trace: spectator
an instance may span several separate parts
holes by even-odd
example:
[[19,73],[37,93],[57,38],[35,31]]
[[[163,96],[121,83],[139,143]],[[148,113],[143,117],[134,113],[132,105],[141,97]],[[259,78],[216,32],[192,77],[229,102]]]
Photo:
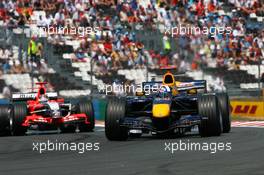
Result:
[[65,10],[61,9],[55,14],[54,20],[55,18],[56,26],[61,27],[65,26],[64,25],[65,18],[64,11]]
[[11,65],[9,64],[9,60],[5,60],[2,66],[3,72],[5,74],[6,74],[10,73],[11,69]]
[[38,63],[39,61],[40,60],[43,58],[43,45],[40,43],[38,43],[37,46],[36,59]]
[[40,27],[47,27],[48,26],[48,22],[50,22],[46,19],[42,17],[44,16],[40,15],[38,20],[37,21],[37,26]]
[[[196,70],[211,65],[216,65],[219,67],[228,67],[228,69],[238,69],[240,64],[256,64],[260,62],[264,62],[263,58],[264,54],[263,44],[264,40],[264,31],[249,29],[249,15],[254,13],[260,15],[264,13],[263,2],[255,0],[251,1],[247,0],[242,1],[232,0],[223,1],[209,0],[185,1],[187,0],[171,0],[173,1],[161,0],[157,1],[151,0],[144,1],[140,0],[124,1],[90,0],[89,2],[83,1],[59,0],[61,1],[49,0],[36,0],[32,1],[0,1],[0,16],[9,31],[18,26],[31,25],[30,17],[33,13],[30,9],[31,5],[36,9],[45,11],[46,16],[41,16],[37,23],[38,26],[71,27],[85,27],[89,26],[93,28],[98,27],[99,31],[93,31],[89,37],[80,37],[74,34],[66,37],[65,34],[48,35],[48,39],[53,44],[65,47],[65,43],[73,42],[74,48],[74,60],[80,61],[84,61],[88,58],[94,59],[99,75],[107,75],[110,71],[115,71],[121,68],[144,68],[146,65],[158,68],[162,65],[165,66],[169,64],[175,65],[179,70],[184,71],[191,68]],[[209,34],[186,35],[171,37],[168,35],[163,35],[162,42],[163,49],[152,53],[145,48],[142,43],[138,43],[136,38],[131,29],[135,26],[140,28],[147,28],[152,31],[158,30],[162,32],[162,28],[169,28],[176,25],[201,27],[231,27],[232,31],[229,32],[225,31],[221,34]],[[32,38],[29,43],[28,52],[29,57],[35,62],[43,57],[43,47],[36,44],[36,41]],[[233,4],[233,9],[230,13],[222,12],[225,5],[230,3]],[[176,41],[177,46],[176,51],[172,48],[172,41]],[[5,56],[0,53],[0,57],[5,60],[11,57],[11,55]],[[10,45],[13,43],[9,36]],[[128,28],[126,32],[122,29]]]
[[38,49],[36,41],[36,37],[34,35],[29,42],[28,47],[28,55],[31,61],[36,62],[37,62],[37,57]]
[[5,86],[3,89],[2,93],[4,98],[6,99],[10,99],[11,95],[11,91],[9,86]]

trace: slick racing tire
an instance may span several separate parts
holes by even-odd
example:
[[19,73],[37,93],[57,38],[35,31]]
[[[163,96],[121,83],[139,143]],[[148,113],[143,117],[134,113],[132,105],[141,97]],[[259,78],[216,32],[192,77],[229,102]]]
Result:
[[72,125],[63,125],[61,126],[60,127],[61,133],[74,133],[76,130],[76,126]]
[[85,113],[89,118],[89,120],[90,124],[86,124],[84,123],[79,125],[79,128],[80,132],[92,132],[94,130],[95,124],[95,120],[93,106],[91,101],[87,101],[83,102],[80,102],[77,106],[77,112],[80,113]]
[[108,140],[115,141],[122,141],[127,140],[128,136],[128,129],[124,127],[120,126],[120,125],[119,121],[123,119],[124,119],[126,109],[125,100],[117,99],[110,99],[107,105],[106,113],[105,118],[105,134]]
[[22,126],[22,122],[23,123],[25,118],[27,115],[27,105],[24,103],[14,103],[11,110],[11,114],[9,122],[10,124],[10,129],[11,135],[18,136],[26,135],[25,134],[27,130],[27,127]]
[[0,105],[0,136],[3,136],[10,135],[9,126],[10,109],[10,106],[7,104],[5,105]]
[[198,112],[199,114],[202,118],[199,128],[200,135],[203,137],[214,136],[220,136],[222,132],[222,121],[218,104],[219,104],[218,101],[217,97],[214,95],[203,95],[198,97]]
[[222,116],[223,132],[224,133],[229,133],[231,129],[231,125],[230,108],[230,103],[229,98],[227,94],[228,93],[218,93],[217,96],[219,103],[220,111]]

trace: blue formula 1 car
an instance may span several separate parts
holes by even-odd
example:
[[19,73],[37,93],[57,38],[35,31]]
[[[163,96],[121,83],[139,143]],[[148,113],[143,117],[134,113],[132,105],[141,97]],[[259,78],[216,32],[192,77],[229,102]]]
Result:
[[[115,97],[110,99],[107,106],[105,122],[105,131],[106,137],[110,140],[126,140],[130,137],[139,137],[144,133],[151,133],[160,136],[175,134],[183,134],[198,126],[201,137],[220,136],[221,134],[230,132],[231,126],[229,96],[225,93],[207,93],[206,88],[206,81],[202,80],[198,80],[189,82],[181,82],[175,81],[175,76],[169,72],[163,76],[162,82],[144,82],[142,86],[144,91],[139,92],[136,96],[130,96],[122,98]],[[151,93],[146,93],[150,89],[152,89]],[[159,89],[154,92],[153,89]],[[154,88],[155,85],[159,88]]]

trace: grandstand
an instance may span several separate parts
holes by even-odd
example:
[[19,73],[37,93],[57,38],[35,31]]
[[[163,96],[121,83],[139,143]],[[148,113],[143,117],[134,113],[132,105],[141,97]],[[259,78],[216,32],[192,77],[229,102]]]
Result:
[[[264,28],[263,24],[264,16],[264,2],[260,0],[235,1],[231,0],[214,1],[200,0],[194,1],[174,0],[170,1],[162,0],[157,1],[153,0],[132,0],[128,2],[118,1],[56,1],[52,0],[16,1],[10,1],[2,0],[0,4],[0,21],[1,25],[0,34],[0,57],[1,69],[0,90],[7,86],[13,92],[19,91],[24,92],[31,88],[33,81],[49,81],[50,89],[58,91],[61,95],[73,97],[78,96],[100,93],[100,88],[113,83],[133,83],[138,84],[160,73],[160,68],[172,68],[177,72],[186,72],[186,77],[182,80],[197,79],[206,79],[208,83],[208,88],[217,91],[227,90],[239,96],[245,90],[253,95],[258,95],[263,82],[264,68],[263,60],[264,54]],[[201,26],[229,26],[233,29],[231,34],[219,34],[215,36],[207,35],[191,35],[165,36],[165,29],[180,25]],[[50,35],[42,29],[49,27],[97,27],[101,30],[85,36],[81,36],[75,33],[71,34],[59,33]],[[36,56],[39,61],[31,60],[31,56],[28,52],[29,43],[35,37],[37,42],[43,46],[43,51]],[[165,43],[169,42],[169,49]]]

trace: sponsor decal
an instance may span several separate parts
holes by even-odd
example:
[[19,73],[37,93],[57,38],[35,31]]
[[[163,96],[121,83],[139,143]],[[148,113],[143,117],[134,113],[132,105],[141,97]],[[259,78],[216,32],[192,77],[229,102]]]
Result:
[[264,117],[264,102],[262,101],[231,101],[231,111],[233,116],[256,117]]
[[247,113],[251,114],[255,114],[257,110],[258,106],[256,105],[251,105],[253,106],[249,105],[243,105],[245,106],[241,105],[237,105],[236,107],[235,105],[234,112],[232,113],[237,114],[242,114],[240,113],[245,114],[249,114]]

